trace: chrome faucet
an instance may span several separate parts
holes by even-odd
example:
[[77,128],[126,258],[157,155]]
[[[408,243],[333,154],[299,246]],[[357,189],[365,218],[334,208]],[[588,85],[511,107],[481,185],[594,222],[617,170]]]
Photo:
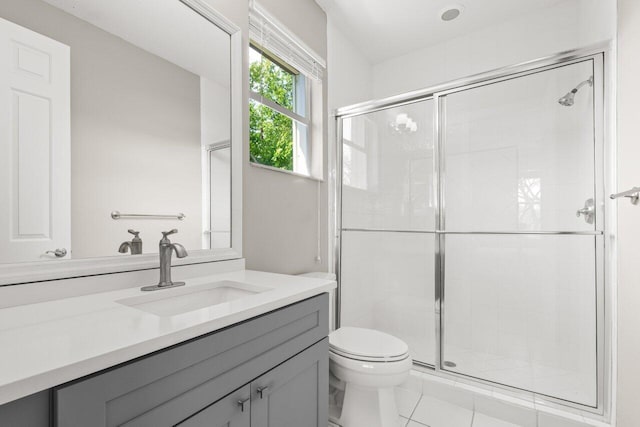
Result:
[[119,247],[118,251],[121,253],[126,253],[129,249],[131,255],[142,254],[142,241],[138,234],[141,232],[130,229],[127,232],[135,236],[133,238],[130,242],[128,241],[123,242]]
[[178,258],[185,258],[188,254],[185,248],[181,245],[177,243],[171,243],[168,237],[169,235],[177,233],[178,229],[174,229],[167,232],[162,232],[163,236],[159,243],[160,273],[160,279],[158,285],[145,286],[140,289],[143,291],[150,291],[180,286],[184,286],[185,282],[173,282],[171,279],[171,264],[172,252],[175,251]]

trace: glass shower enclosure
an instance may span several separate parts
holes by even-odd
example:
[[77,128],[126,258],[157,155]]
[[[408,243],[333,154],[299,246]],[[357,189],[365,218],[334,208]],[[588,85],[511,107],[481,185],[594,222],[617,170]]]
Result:
[[397,336],[408,343],[415,363],[445,375],[461,376],[504,387],[523,390],[574,406],[600,408],[603,393],[604,187],[603,100],[603,54],[592,54],[514,68],[426,91],[338,111],[339,161],[337,233],[339,286],[339,325],[374,328]]

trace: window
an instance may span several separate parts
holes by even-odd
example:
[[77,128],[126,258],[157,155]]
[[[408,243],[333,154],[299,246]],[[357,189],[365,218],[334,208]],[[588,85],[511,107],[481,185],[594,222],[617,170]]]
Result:
[[322,82],[325,63],[321,58],[271,15],[256,1],[252,0],[250,4],[249,25],[250,41],[250,91],[249,109],[250,126],[249,131],[250,139],[249,156],[252,163],[315,178],[322,178],[322,110]]
[[266,53],[253,44],[250,49],[250,141],[250,160],[255,163],[308,175],[310,170],[309,145],[308,90],[306,78],[294,68]]

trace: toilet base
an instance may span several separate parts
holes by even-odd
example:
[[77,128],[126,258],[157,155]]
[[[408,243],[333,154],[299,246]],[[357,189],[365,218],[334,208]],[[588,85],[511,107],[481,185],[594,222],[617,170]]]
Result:
[[395,392],[394,388],[372,388],[359,386],[352,383],[347,383],[346,386],[339,423],[343,427],[397,427],[401,425],[395,398]]

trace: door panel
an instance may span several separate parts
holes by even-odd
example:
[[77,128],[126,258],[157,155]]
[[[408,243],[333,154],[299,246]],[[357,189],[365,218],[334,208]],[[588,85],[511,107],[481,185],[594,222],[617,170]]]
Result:
[[329,376],[328,363],[328,339],[326,338],[251,383],[251,389],[252,402],[251,411],[252,427],[325,427],[328,423],[328,380]]
[[65,248],[68,258],[71,253],[70,218],[70,50],[68,46],[0,18],[0,107],[0,197],[4,202],[0,207],[0,256],[7,262],[19,262],[55,259],[54,255],[45,255],[46,251]]
[[342,326],[353,326],[377,329],[396,336],[407,342],[416,361],[430,365],[435,365],[435,278],[434,274],[436,209],[436,185],[434,179],[434,100],[426,100],[342,119],[342,198],[341,313],[340,322]]
[[[596,77],[594,60],[590,60],[463,90],[444,96],[441,102],[445,124],[442,142],[444,163],[442,178],[444,234],[440,239],[444,263],[444,281],[441,325],[442,369],[594,407],[598,404],[597,340],[598,278],[598,253],[603,244],[600,216],[603,208],[602,195],[596,182],[600,178],[596,160],[602,148],[597,146],[594,106],[598,79],[593,86],[585,82]],[[559,99],[578,85],[572,106],[561,105]],[[592,212],[578,211],[590,206]]]

